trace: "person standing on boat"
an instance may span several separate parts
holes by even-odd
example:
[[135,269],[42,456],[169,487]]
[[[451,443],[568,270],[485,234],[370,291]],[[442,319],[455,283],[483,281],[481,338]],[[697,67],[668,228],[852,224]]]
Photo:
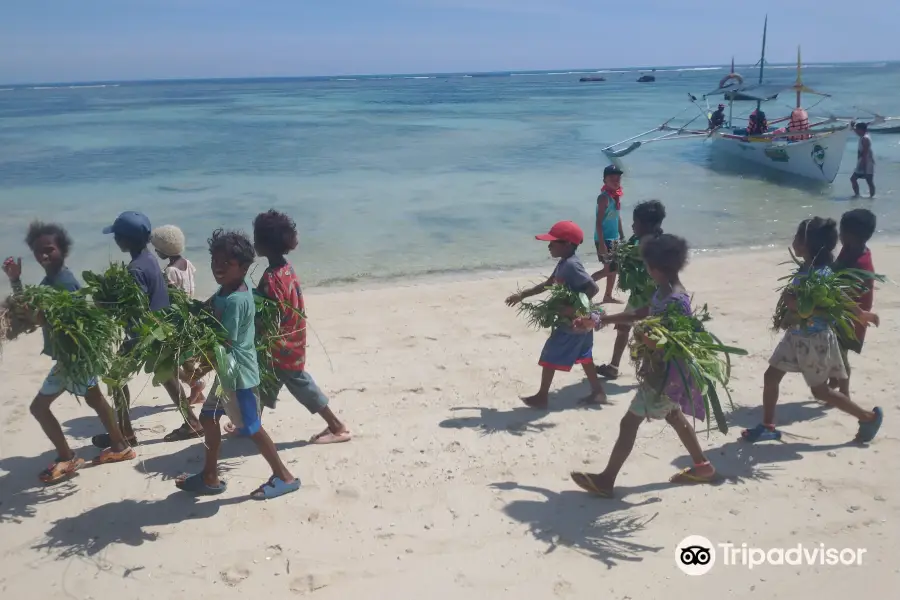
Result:
[[621,178],[623,171],[613,164],[604,168],[603,179],[604,184],[600,194],[597,198],[596,221],[594,238],[598,256],[601,263],[605,265],[606,288],[602,303],[621,303],[612,297],[616,276],[616,266],[612,259],[614,246],[617,242],[625,240],[620,214],[622,193]]
[[860,194],[858,181],[860,178],[865,179],[869,189],[870,198],[874,198],[875,194],[874,175],[875,161],[871,139],[868,133],[866,123],[857,123],[854,127],[856,133],[859,137],[857,165],[851,178],[851,183],[855,197],[859,197]]
[[719,104],[717,110],[713,112],[709,120],[710,122],[710,129],[715,130],[724,126],[725,122],[725,104]]

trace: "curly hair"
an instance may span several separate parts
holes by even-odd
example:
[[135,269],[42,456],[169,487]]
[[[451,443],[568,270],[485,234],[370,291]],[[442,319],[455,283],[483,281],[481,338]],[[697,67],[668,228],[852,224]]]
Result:
[[222,254],[236,261],[242,266],[250,266],[254,261],[256,256],[251,241],[243,232],[237,231],[227,231],[221,228],[214,231],[208,241],[210,255]]
[[284,255],[295,249],[298,244],[298,236],[296,224],[292,218],[285,214],[273,209],[258,215],[254,220],[253,225],[254,241],[268,251]]
[[48,235],[54,236],[58,247],[63,257],[68,257],[71,248],[73,244],[72,240],[65,228],[55,223],[45,223],[41,221],[35,221],[30,224],[26,235],[25,241],[29,248],[34,250],[34,246],[39,238]]
[[661,225],[666,216],[666,211],[662,202],[654,199],[641,202],[634,207],[633,212],[633,219],[646,225],[651,229],[657,231],[661,231]]
[[657,237],[649,238],[640,245],[642,257],[650,268],[656,269],[671,277],[675,276],[687,265],[689,248],[685,239],[671,234],[662,234]]
[[838,241],[838,232],[836,220],[828,218],[815,217],[801,221],[798,227],[796,237],[801,241],[808,251],[812,265],[816,266],[831,265],[835,259],[833,253]]

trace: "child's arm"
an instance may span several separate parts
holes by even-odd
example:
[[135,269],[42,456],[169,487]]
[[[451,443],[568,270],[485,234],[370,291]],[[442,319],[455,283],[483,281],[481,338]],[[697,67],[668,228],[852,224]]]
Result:
[[506,304],[509,306],[514,306],[529,297],[537,295],[542,293],[552,286],[555,280],[551,277],[544,282],[533,287],[510,296],[506,300]]
[[597,213],[595,227],[599,242],[597,246],[598,258],[602,263],[607,263],[609,252],[605,244],[603,229],[603,223],[609,200],[606,194],[600,194],[597,199]]
[[21,282],[22,266],[22,258],[15,259],[9,256],[4,262],[3,269],[9,278],[14,295],[21,295],[23,292],[23,287]]
[[848,300],[853,302],[853,308],[851,309],[853,313],[862,324],[869,325],[871,324],[877,327],[880,325],[880,317],[876,313],[863,309],[861,305],[856,302],[846,294],[843,296]]
[[630,324],[645,318],[649,316],[650,312],[649,305],[635,310],[627,312],[619,313],[615,315],[602,315],[598,313],[593,313],[589,316],[580,318],[575,320],[574,325],[576,329],[586,331],[592,328],[598,330],[602,327],[608,324]]
[[625,237],[623,227],[623,222],[621,217],[621,213],[620,212],[618,219],[618,223],[619,237],[620,241],[624,241]]

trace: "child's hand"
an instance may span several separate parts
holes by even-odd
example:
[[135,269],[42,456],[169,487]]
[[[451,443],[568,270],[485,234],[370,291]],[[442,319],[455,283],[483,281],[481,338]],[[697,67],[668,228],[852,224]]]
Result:
[[880,324],[880,320],[879,316],[875,313],[868,311],[862,311],[859,316],[861,322],[866,325],[875,325],[877,328]]
[[523,297],[521,293],[517,293],[510,296],[505,301],[507,305],[511,307],[516,305],[523,301]]
[[17,281],[21,278],[22,270],[22,259],[20,258],[15,259],[12,257],[8,257],[3,264],[3,269],[11,281]]
[[574,320],[572,325],[575,332],[582,333],[586,333],[593,330],[595,324],[593,320],[589,315],[585,317],[579,317]]
[[656,342],[654,341],[642,331],[635,331],[635,335],[640,339],[641,344],[652,350],[656,350],[657,346]]

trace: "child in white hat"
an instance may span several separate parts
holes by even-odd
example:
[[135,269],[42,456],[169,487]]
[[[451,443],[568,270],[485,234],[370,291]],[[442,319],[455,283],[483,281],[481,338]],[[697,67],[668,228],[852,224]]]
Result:
[[167,279],[172,286],[182,290],[187,293],[189,297],[193,298],[195,290],[194,277],[196,270],[192,263],[182,256],[185,249],[185,236],[179,228],[173,225],[165,225],[152,230],[150,241],[160,258],[169,261],[164,270]]
[[[171,286],[184,291],[190,298],[194,298],[195,288],[195,276],[196,270],[192,263],[182,256],[185,249],[185,237],[181,229],[173,225],[165,225],[152,230],[150,241],[160,259],[168,261],[163,270],[165,277]],[[203,382],[199,380],[193,381],[184,369],[180,369],[179,379],[190,386],[190,404],[198,404],[204,401]]]

